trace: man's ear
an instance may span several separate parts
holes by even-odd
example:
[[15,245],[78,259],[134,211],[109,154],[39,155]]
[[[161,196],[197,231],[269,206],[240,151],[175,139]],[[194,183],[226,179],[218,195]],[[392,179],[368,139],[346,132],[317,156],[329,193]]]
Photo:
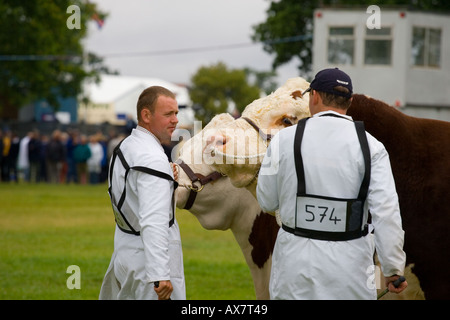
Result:
[[321,101],[319,101],[321,98],[317,91],[314,90],[314,93],[310,92],[310,100],[312,97],[313,101],[313,104],[316,105]]
[[149,123],[151,118],[151,113],[149,109],[145,108],[144,107],[141,111],[141,118],[144,123]]

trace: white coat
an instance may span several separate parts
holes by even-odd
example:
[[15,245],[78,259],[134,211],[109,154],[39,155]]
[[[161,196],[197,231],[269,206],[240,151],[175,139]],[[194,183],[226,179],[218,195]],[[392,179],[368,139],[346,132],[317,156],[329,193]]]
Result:
[[104,154],[103,148],[101,144],[97,142],[95,143],[89,143],[88,145],[91,152],[91,156],[88,158],[87,163],[88,171],[91,172],[100,173],[101,171],[101,162],[103,158]]
[[[158,299],[157,295],[154,291],[154,281],[170,280],[173,286],[172,299],[186,299],[183,260],[179,227],[176,221],[169,229],[169,222],[172,216],[172,195],[174,186],[172,182],[155,176],[130,169],[127,179],[126,197],[122,208],[124,212],[133,212],[125,217],[134,229],[140,231],[139,236],[123,232],[116,226],[114,242],[114,250],[109,267],[106,273],[100,293],[100,299]],[[174,177],[167,157],[158,139],[148,131],[138,126],[122,143],[120,148],[129,166],[143,166],[166,173]],[[124,187],[124,175],[125,171],[117,156],[113,170],[112,191],[115,197],[119,199]]]
[[[273,252],[271,276],[269,288],[271,299],[376,299],[376,288],[373,281],[374,259],[374,250],[376,249],[384,276],[403,275],[406,255],[403,250],[404,233],[402,229],[398,200],[388,154],[383,145],[368,133],[366,133],[371,153],[371,179],[366,204],[372,215],[373,234],[349,241],[330,241],[316,240],[297,236],[280,228]],[[321,116],[332,111],[317,114],[307,121],[301,148],[305,174],[306,193],[330,197],[351,199],[357,197],[365,170],[362,152],[351,117],[341,118]],[[296,125],[282,130],[272,139],[260,171],[257,186],[257,199],[262,209],[268,212],[279,210],[282,223],[291,228],[296,227],[294,222],[297,184],[293,150]]]

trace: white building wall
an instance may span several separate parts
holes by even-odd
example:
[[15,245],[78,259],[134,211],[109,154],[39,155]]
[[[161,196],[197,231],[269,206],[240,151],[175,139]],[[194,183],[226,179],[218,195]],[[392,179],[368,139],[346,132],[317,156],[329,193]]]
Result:
[[[408,26],[411,35],[413,26],[432,28],[438,28],[442,30],[441,37],[441,68],[436,68],[411,66],[407,68],[406,73],[407,88],[406,95],[408,104],[431,106],[445,106],[450,108],[450,15],[415,13],[408,13]],[[411,37],[408,45],[411,47]]]
[[[313,74],[325,68],[337,67],[349,74],[352,79],[355,93],[362,93],[384,101],[391,105],[401,106],[401,110],[409,115],[439,119],[450,121],[450,16],[437,14],[414,12],[403,10],[386,10],[380,9],[381,27],[391,27],[392,42],[391,65],[365,65],[364,60],[364,55],[367,26],[366,24],[371,14],[366,12],[367,8],[353,9],[322,9],[315,10],[313,46]],[[413,32],[413,26],[441,29],[441,68],[417,67],[412,65],[411,56]],[[350,26],[354,28],[354,64],[336,65],[328,64],[328,43],[330,27],[343,27]]]
[[[325,68],[337,67],[349,74],[352,79],[355,93],[362,93],[382,100],[393,105],[398,101],[403,104],[406,99],[406,94],[405,81],[406,75],[405,71],[407,63],[406,58],[407,44],[409,40],[405,35],[408,25],[405,19],[400,17],[398,12],[382,12],[381,17],[381,27],[390,27],[392,34],[392,65],[364,65],[364,50],[367,26],[366,26],[367,20],[370,16],[365,9],[357,10],[345,10],[317,9],[314,22],[313,65],[313,72],[315,73]],[[340,27],[350,26],[354,28],[354,38],[355,42],[354,57],[354,63],[351,65],[332,65],[328,63],[328,49],[329,27]],[[322,17],[317,17],[320,11]]]

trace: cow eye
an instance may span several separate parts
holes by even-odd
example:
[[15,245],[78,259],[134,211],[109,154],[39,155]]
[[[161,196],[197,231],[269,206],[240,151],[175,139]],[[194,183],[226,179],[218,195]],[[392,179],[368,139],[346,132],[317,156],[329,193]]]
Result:
[[283,118],[282,123],[288,126],[292,126],[293,125],[292,121],[288,118]]

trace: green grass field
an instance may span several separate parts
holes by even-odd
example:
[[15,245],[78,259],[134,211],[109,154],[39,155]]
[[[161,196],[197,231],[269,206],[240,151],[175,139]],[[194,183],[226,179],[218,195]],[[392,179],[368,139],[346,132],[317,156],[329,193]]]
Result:
[[[8,184],[2,183],[0,187],[0,299],[98,299],[99,290],[113,251],[114,219],[111,210],[106,185],[92,186],[88,185]],[[250,273],[239,247],[230,231],[208,231],[202,228],[196,218],[187,211],[178,210],[177,217],[180,226],[183,248],[187,295],[187,299],[255,299],[253,284]],[[68,289],[66,283],[71,274],[66,272],[70,265],[77,265],[81,272],[81,289]]]

